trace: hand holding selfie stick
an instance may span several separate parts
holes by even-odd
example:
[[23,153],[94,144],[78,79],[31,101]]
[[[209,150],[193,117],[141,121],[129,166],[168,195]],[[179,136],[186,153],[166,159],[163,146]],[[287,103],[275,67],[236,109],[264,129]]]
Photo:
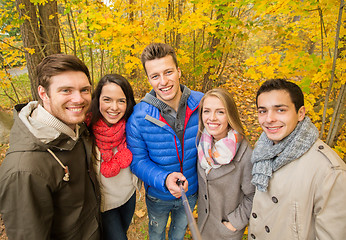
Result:
[[198,229],[196,222],[194,218],[188,201],[183,187],[183,182],[179,180],[177,180],[177,184],[180,188],[182,196],[182,199],[185,211],[187,216],[188,224],[188,225],[190,229],[193,240],[202,240],[202,238]]

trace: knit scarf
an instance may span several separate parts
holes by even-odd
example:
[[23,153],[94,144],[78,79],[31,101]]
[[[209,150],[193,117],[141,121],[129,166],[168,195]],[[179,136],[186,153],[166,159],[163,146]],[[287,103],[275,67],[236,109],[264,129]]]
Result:
[[235,130],[231,129],[228,133],[226,137],[220,140],[213,144],[213,137],[208,133],[205,128],[202,133],[198,147],[198,157],[200,165],[205,171],[206,175],[214,168],[218,168],[231,162],[236,154],[238,148],[240,144],[239,134]]
[[[121,169],[127,168],[130,164],[132,160],[132,154],[129,149],[127,149],[126,141],[125,128],[125,120],[123,119],[118,122],[110,127],[100,118],[92,127],[95,138],[96,145],[100,151],[101,155],[101,164],[100,171],[103,176],[107,178],[115,176],[119,173]],[[114,155],[113,150],[116,146],[117,151]]]
[[309,117],[305,117],[302,121],[300,121],[290,135],[285,138],[278,143],[274,145],[264,132],[261,135],[253,151],[251,161],[253,165],[252,173],[253,177],[251,182],[256,186],[259,191],[266,192],[268,186],[269,180],[274,172],[289,163],[297,159],[310,149],[317,139],[319,134],[318,130],[312,123]]

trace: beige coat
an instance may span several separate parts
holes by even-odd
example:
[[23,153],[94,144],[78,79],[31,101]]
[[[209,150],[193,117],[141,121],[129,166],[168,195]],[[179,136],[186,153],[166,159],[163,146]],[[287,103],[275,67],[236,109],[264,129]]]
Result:
[[[220,168],[212,169],[206,177],[205,170],[198,163],[199,198],[198,196],[198,225],[203,239],[207,240],[214,239],[228,239],[237,240],[242,239],[243,233],[248,222],[252,205],[252,200],[254,195],[255,189],[251,182],[252,177],[251,172],[252,166],[251,161],[252,147],[244,140],[243,140],[234,158],[229,164],[221,166]],[[222,221],[229,221],[238,230],[233,232],[223,225]]]
[[346,239],[346,165],[331,148],[318,139],[308,152],[298,159],[292,162],[275,172],[270,180],[267,192],[261,192],[257,190],[254,198],[252,211],[249,226],[249,239],[284,240],[291,240],[295,239],[304,240],[310,240],[314,239],[325,240],[342,240]]

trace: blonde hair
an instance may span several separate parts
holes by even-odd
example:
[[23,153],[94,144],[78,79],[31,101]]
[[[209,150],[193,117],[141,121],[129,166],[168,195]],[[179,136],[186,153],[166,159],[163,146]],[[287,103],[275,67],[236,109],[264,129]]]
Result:
[[240,118],[238,110],[234,100],[232,96],[227,90],[220,88],[214,88],[216,89],[209,90],[202,98],[200,102],[199,109],[199,118],[198,139],[199,139],[205,127],[204,126],[202,119],[204,100],[209,97],[217,97],[223,104],[225,108],[226,114],[228,121],[229,128],[231,128],[235,130],[246,139],[245,132],[242,124]]

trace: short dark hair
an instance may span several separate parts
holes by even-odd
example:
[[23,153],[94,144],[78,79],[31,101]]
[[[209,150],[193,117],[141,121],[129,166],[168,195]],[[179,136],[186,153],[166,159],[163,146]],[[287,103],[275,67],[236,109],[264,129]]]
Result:
[[174,62],[177,68],[178,66],[178,64],[176,54],[174,50],[170,45],[163,43],[152,43],[147,46],[146,46],[141,55],[141,61],[145,71],[147,73],[145,66],[146,61],[162,58],[168,55],[172,56]]
[[73,55],[59,54],[54,54],[46,57],[39,63],[36,69],[38,84],[42,86],[46,91],[48,95],[51,82],[51,78],[64,72],[69,71],[79,71],[85,73],[88,79],[90,84],[91,84],[89,71],[87,67],[80,59]]
[[132,88],[130,84],[127,80],[127,79],[122,76],[118,74],[108,74],[101,78],[93,94],[92,99],[91,106],[89,112],[91,112],[91,117],[90,126],[91,126],[99,120],[102,116],[99,109],[100,97],[102,90],[102,89],[106,84],[113,83],[121,87],[121,88],[125,95],[127,105],[125,113],[123,117],[126,121],[129,118],[133,111],[133,107],[134,107],[136,103],[134,99],[133,89]]
[[302,91],[300,87],[296,84],[292,82],[288,81],[284,79],[271,79],[273,80],[268,80],[262,84],[258,91],[257,90],[256,101],[256,105],[258,108],[258,99],[259,95],[265,92],[269,92],[275,90],[284,90],[288,92],[292,101],[293,102],[295,106],[296,112],[298,112],[301,107],[304,106],[304,96]]

